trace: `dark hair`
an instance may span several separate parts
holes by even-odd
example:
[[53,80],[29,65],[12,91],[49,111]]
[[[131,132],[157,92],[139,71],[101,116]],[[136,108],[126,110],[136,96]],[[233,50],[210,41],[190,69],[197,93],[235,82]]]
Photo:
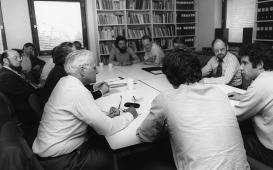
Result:
[[28,42],[29,43],[26,43],[24,44],[23,49],[31,46],[31,47],[35,48],[33,44]]
[[163,65],[162,70],[165,75],[170,83],[175,86],[179,86],[181,84],[186,84],[198,82],[202,77],[202,75],[200,63],[196,56],[193,53],[189,52],[177,51],[173,51],[166,55],[163,60]]
[[66,56],[71,52],[72,52],[73,43],[67,42],[63,42],[65,43],[62,43],[53,49],[53,54],[52,59],[53,57],[53,62],[57,65],[64,65]]
[[218,41],[220,40],[221,41],[224,43],[227,48],[228,45],[227,40],[223,38],[217,38],[213,40],[211,44],[211,45],[213,49],[214,44]]
[[262,43],[254,43],[250,44],[244,45],[240,48],[239,53],[239,55],[242,56],[248,56],[249,60],[252,64],[253,68],[256,68],[259,63],[263,62],[264,71],[265,70],[273,70],[273,51],[270,46],[267,45]]
[[152,39],[149,35],[145,35],[140,39],[144,40],[149,39],[147,40],[152,41]]
[[8,57],[8,55],[7,51],[4,51],[0,56],[0,63],[3,64],[3,59]]
[[74,41],[73,44],[77,50],[83,49],[82,48],[82,44],[78,41]]
[[127,40],[125,37],[121,36],[117,36],[114,44],[115,44],[116,47],[118,47],[119,40],[120,41],[125,41],[126,44]]
[[19,49],[11,49],[13,50],[17,52],[19,52],[17,53],[21,56],[23,54],[23,50]]

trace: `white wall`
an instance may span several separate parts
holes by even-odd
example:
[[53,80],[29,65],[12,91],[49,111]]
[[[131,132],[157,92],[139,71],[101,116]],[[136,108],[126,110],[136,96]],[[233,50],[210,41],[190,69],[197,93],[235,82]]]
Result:
[[212,42],[214,38],[214,34],[215,28],[220,28],[221,26],[221,19],[222,7],[221,0],[198,0],[198,9],[197,14],[198,18],[197,31],[197,50],[201,50],[204,47],[210,47]]
[[26,42],[33,42],[32,39],[30,23],[30,19],[28,7],[27,0],[1,0],[1,3],[3,15],[3,21],[4,23],[6,36],[7,44],[8,49],[15,48],[19,48],[21,49]]

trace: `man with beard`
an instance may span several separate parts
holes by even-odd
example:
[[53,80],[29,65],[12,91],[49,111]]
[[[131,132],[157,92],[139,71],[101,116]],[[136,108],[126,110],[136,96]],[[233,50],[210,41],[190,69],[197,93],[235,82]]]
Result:
[[200,81],[204,83],[215,84],[225,84],[236,87],[241,87],[242,81],[241,73],[240,68],[240,64],[236,56],[228,52],[228,46],[226,41],[222,39],[218,38],[212,42],[212,47],[215,54],[202,69],[202,77],[206,77],[209,76],[208,78],[204,78]]
[[118,36],[115,41],[115,47],[111,49],[110,55],[109,62],[115,65],[122,65],[120,66],[130,65],[139,62],[139,58],[138,57],[132,49],[133,48],[127,47],[127,42],[126,38],[122,36]]
[[25,80],[21,75],[22,71],[21,62],[22,62],[22,58],[17,51],[13,50],[8,50],[2,53],[0,59],[0,63],[4,66],[0,70],[0,91],[4,93],[10,99],[14,106],[16,116],[21,123],[22,121],[22,127],[24,134],[24,136],[29,144],[31,145],[35,137],[40,117],[37,116],[28,103],[28,99],[31,94],[35,92],[35,88],[27,82]]

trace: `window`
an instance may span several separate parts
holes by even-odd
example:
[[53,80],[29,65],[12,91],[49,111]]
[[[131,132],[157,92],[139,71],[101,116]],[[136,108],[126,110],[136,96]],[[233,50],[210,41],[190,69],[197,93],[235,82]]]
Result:
[[84,47],[88,47],[87,40],[86,15],[85,12],[85,4],[84,0],[33,0],[29,0],[29,6],[30,12],[33,41],[40,54],[47,54],[55,47],[61,43],[65,41],[73,42],[74,41],[78,41],[82,43]]
[[228,38],[229,42],[237,42],[241,43],[242,42],[243,28],[246,27],[254,27],[255,9],[255,0],[228,0],[227,3],[227,21],[226,25],[229,30],[229,36]]
[[4,27],[2,14],[1,1],[0,3],[0,53],[2,53],[6,48],[7,50],[7,45],[6,40]]

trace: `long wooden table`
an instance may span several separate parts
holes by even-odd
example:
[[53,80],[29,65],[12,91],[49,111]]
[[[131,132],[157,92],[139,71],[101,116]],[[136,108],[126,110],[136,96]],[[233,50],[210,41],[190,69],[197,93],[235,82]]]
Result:
[[[140,115],[126,128],[115,134],[111,136],[107,136],[106,138],[110,146],[113,150],[117,150],[123,148],[135,145],[141,143],[136,135],[136,130],[147,116],[149,114],[149,110],[151,106],[152,100],[161,92],[172,88],[171,84],[167,80],[164,74],[156,75],[152,74],[141,69],[148,66],[141,63],[130,66],[115,66],[111,69],[108,68],[108,66],[104,66],[103,69],[99,68],[99,73],[97,76],[97,81],[103,81],[119,77],[124,78],[134,78],[136,83],[133,90],[129,90],[126,86],[110,89],[110,93],[96,100],[97,104],[101,107],[119,106],[120,96],[122,96],[121,107],[126,102],[133,102],[133,95],[137,100],[136,102],[140,104],[140,108],[137,110]],[[240,89],[225,85],[213,85],[219,88],[225,93],[233,92],[244,93],[245,91]],[[230,101],[233,106],[239,102],[231,100]]]

